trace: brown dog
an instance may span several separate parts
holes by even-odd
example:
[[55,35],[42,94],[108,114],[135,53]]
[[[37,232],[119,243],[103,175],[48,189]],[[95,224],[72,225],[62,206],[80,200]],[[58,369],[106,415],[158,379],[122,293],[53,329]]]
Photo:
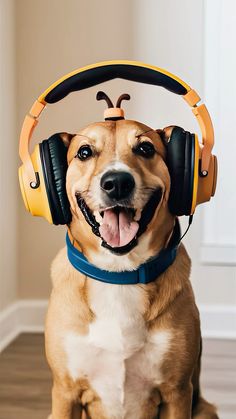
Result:
[[[150,419],[158,417],[162,419],[217,419],[215,408],[201,397],[199,386],[201,343],[199,316],[189,279],[190,271],[190,260],[182,243],[178,248],[176,260],[166,271],[153,282],[146,285],[119,285],[105,284],[85,276],[74,269],[67,258],[66,249],[61,250],[53,263],[52,270],[53,287],[46,322],[46,351],[48,361],[53,373],[52,419],[68,419],[86,417],[94,419]],[[83,129],[76,135],[62,134],[61,138],[68,147],[67,192],[73,216],[70,231],[74,242],[91,263],[102,269],[110,271],[133,270],[163,249],[170,239],[176,220],[168,209],[168,199],[170,188],[170,179],[165,160],[165,132],[151,130],[148,126],[134,121],[119,120],[95,123]],[[138,230],[142,210],[155,192],[158,191],[154,214],[136,244],[133,240]],[[93,233],[81,210],[81,203],[86,206],[90,218],[94,216],[99,226],[100,235],[108,246],[101,247],[101,238]],[[125,249],[122,256],[111,249]]]

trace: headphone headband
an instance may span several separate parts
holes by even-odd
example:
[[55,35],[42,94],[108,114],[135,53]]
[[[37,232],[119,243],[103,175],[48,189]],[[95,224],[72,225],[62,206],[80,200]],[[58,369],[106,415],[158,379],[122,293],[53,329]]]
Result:
[[198,121],[202,134],[202,140],[203,146],[201,160],[201,172],[203,176],[207,176],[211,153],[214,143],[214,132],[210,116],[204,104],[197,106],[197,103],[201,100],[197,93],[188,85],[176,76],[163,69],[136,61],[116,60],[97,63],[76,70],[62,77],[42,93],[33,105],[25,119],[22,128],[20,138],[19,152],[21,159],[25,166],[25,170],[30,184],[32,188],[37,188],[39,184],[29,152],[29,143],[40,115],[47,103],[51,104],[59,101],[72,92],[82,90],[115,78],[119,78],[154,85],[161,86],[175,94],[182,95],[192,110]]
[[103,62],[87,66],[76,70],[66,75],[50,86],[38,99],[41,103],[43,101],[47,103],[56,103],[72,92],[82,90],[113,79],[119,78],[142,83],[161,86],[174,93],[180,95],[184,95],[191,89],[188,85],[177,77],[162,69],[157,67],[134,61],[127,61],[115,60],[113,61]]

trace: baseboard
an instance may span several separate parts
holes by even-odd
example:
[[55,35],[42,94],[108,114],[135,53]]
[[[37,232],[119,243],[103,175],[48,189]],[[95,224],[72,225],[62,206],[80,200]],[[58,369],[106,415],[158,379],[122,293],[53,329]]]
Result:
[[[44,330],[44,321],[48,302],[45,300],[18,300],[9,306],[0,313],[0,352],[7,346],[21,333],[26,332],[30,333],[43,332]],[[200,305],[199,307],[201,318],[201,327],[203,338],[236,339],[236,306],[232,305]]]
[[20,333],[27,332],[31,333],[42,332],[44,331],[44,324],[46,311],[48,302],[45,300],[18,300],[9,306],[0,313],[0,352],[14,340]]

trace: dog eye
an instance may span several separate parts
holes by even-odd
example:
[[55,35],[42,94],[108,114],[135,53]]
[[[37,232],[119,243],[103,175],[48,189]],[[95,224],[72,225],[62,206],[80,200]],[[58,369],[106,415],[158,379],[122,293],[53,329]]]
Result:
[[142,141],[144,142],[140,142],[134,149],[134,153],[139,155],[143,157],[149,158],[153,157],[155,153],[155,149],[152,143],[147,141]]
[[79,159],[83,161],[89,158],[93,155],[93,152],[90,146],[88,145],[84,145],[80,147],[76,155]]

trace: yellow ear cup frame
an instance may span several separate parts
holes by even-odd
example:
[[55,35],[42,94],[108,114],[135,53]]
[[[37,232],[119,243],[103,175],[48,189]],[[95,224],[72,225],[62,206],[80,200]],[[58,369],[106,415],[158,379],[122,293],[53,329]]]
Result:
[[19,174],[20,186],[22,194],[26,209],[33,215],[37,216],[41,216],[45,218],[49,223],[53,224],[51,212],[49,205],[47,193],[45,185],[43,172],[40,155],[39,144],[37,144],[31,156],[32,161],[34,169],[39,175],[40,180],[40,184],[38,188],[34,189],[30,186],[27,175],[23,164],[19,169]]

